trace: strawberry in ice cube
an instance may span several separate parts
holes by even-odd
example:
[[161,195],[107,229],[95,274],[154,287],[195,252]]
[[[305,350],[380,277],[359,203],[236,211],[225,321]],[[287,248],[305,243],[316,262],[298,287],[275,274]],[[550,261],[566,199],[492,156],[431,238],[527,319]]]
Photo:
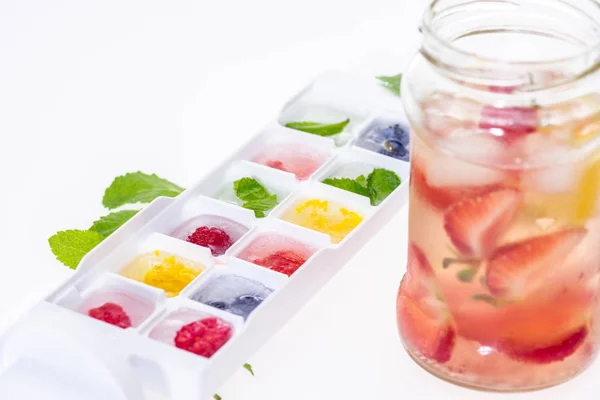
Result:
[[175,337],[174,342],[176,347],[204,357],[209,358],[225,344],[232,337],[232,329],[230,325],[217,317],[209,317],[185,325],[179,329]]
[[215,227],[201,226],[188,236],[187,241],[201,246],[210,248],[211,252],[213,256],[219,256],[224,254],[231,247],[233,243],[229,235],[222,229]]
[[124,329],[132,326],[130,318],[121,306],[114,303],[108,302],[97,308],[90,309],[88,312],[88,315],[93,318],[97,319]]

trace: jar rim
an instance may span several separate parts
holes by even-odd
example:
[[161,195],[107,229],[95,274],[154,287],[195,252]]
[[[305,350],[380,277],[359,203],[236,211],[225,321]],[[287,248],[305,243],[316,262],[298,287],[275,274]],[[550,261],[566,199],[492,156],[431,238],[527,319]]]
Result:
[[[479,54],[475,51],[469,51],[456,44],[454,40],[449,40],[441,35],[435,27],[438,5],[447,0],[432,0],[426,10],[423,16],[420,29],[423,34],[427,36],[430,42],[435,42],[428,48],[424,43],[422,51],[427,58],[448,69],[453,69],[459,71],[469,71],[482,70],[465,66],[464,63],[438,59],[437,55],[442,52],[464,59],[477,59],[479,64],[491,67],[495,70],[520,71],[549,71],[559,69],[570,70],[567,66],[576,62],[581,62],[581,67],[575,76],[571,75],[571,79],[578,79],[600,68],[600,33],[593,42],[570,54],[542,60],[508,60]],[[590,3],[600,12],[600,1],[591,0]],[[591,63],[590,56],[595,52],[599,54]],[[507,1],[505,3],[519,6],[519,2]],[[489,3],[496,2],[500,3],[506,0],[494,0]],[[600,21],[591,21],[596,22],[600,32]],[[434,49],[434,54],[429,50]],[[568,3],[568,7],[574,7]],[[584,11],[577,9],[582,13]]]

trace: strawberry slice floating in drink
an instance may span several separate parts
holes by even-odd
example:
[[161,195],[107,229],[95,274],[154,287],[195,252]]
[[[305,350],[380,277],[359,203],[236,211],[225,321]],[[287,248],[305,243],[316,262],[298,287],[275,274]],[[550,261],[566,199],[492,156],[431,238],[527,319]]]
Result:
[[512,358],[520,361],[539,364],[545,364],[563,360],[577,351],[588,335],[588,327],[582,326],[572,332],[568,333],[563,337],[557,340],[543,344],[529,345],[510,340],[506,341],[501,341],[498,345],[498,350],[503,352]]
[[438,289],[435,279],[435,274],[424,254],[416,245],[410,242],[408,252],[407,273],[400,288],[397,299],[397,317],[398,325],[403,335],[404,340],[419,353],[440,363],[444,363],[450,360],[455,342],[455,332],[450,315]]
[[525,298],[527,294],[536,289],[544,282],[543,278],[551,274],[554,268],[560,268],[565,260],[571,252],[585,237],[587,230],[583,228],[572,228],[550,234],[536,237],[519,242],[506,245],[498,249],[490,259],[487,266],[486,277],[486,283],[489,290],[494,296],[510,301]]
[[468,198],[453,205],[444,213],[444,227],[453,244],[464,256],[478,258],[488,255],[494,248],[499,238],[509,227],[516,215],[522,197],[520,192],[512,189],[505,189],[494,191],[478,196]]

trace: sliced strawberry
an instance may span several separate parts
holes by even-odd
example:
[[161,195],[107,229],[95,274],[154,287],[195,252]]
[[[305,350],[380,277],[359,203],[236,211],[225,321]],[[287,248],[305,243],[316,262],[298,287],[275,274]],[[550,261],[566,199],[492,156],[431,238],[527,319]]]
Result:
[[479,124],[479,128],[488,130],[510,142],[525,135],[530,134],[536,131],[539,124],[538,109],[534,107],[512,107],[500,108],[492,106],[484,106]]
[[422,250],[418,246],[411,242],[410,242],[408,247],[407,258],[407,275],[405,279],[405,289],[407,294],[419,298],[434,295],[438,292],[435,280],[435,274],[430,264]]
[[402,282],[397,299],[397,318],[400,331],[405,341],[424,356],[441,363],[447,362],[450,358],[454,344],[455,332],[451,324],[450,315],[439,291],[434,271],[422,250],[410,241],[408,248],[407,273]]
[[450,239],[455,246],[464,256],[478,258],[486,257],[494,248],[501,235],[505,233],[515,217],[522,197],[520,192],[512,189],[503,189],[462,200],[448,208],[444,216],[444,227]]
[[505,172],[457,161],[450,159],[440,159],[428,163],[417,156],[411,161],[411,190],[436,210],[444,211],[450,206],[458,201],[483,194],[488,192],[505,188],[513,185],[512,175]]
[[542,345],[528,345],[510,340],[498,343],[497,349],[517,360],[530,363],[545,364],[563,360],[576,352],[579,347],[583,344],[588,334],[588,327],[582,326],[576,330],[568,334],[555,342]]
[[543,283],[543,278],[551,273],[556,268],[560,267],[573,249],[579,244],[588,231],[583,228],[572,228],[550,234],[536,237],[519,242],[506,245],[498,249],[489,260],[486,273],[486,283],[490,292],[495,296],[507,300],[515,300],[524,297]]
[[[430,315],[421,309],[418,304],[401,291],[397,298],[397,321],[402,336],[407,345],[413,348],[425,357],[430,358],[439,363],[444,363],[450,360],[455,342],[455,332],[450,323],[449,318],[444,316],[443,309],[440,307],[438,315]],[[444,303],[440,302],[440,306]]]

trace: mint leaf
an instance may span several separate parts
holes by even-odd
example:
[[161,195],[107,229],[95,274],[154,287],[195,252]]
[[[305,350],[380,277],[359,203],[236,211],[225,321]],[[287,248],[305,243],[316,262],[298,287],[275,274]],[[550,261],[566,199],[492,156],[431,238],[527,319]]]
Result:
[[83,257],[104,239],[99,233],[93,231],[73,230],[60,231],[48,239],[52,251],[56,258],[66,266],[75,269]]
[[465,282],[471,282],[476,274],[478,270],[477,268],[468,268],[461,270],[457,275],[457,277],[460,281]]
[[253,371],[252,367],[249,363],[245,363],[243,366],[245,369],[249,371],[252,375],[253,376],[255,375]]
[[390,76],[381,76],[375,77],[380,81],[381,85],[387,89],[392,93],[398,96],[400,96],[401,83],[402,79],[402,73],[396,75]]
[[214,400],[222,400],[221,396],[217,395],[219,394],[214,394]]
[[493,306],[494,307],[499,307],[500,305],[498,301],[493,297],[491,295],[485,294],[476,294],[472,296],[472,299],[476,301],[483,301]]
[[351,119],[347,119],[341,122],[330,124],[326,124],[322,123],[305,121],[299,122],[291,122],[285,125],[286,127],[317,135],[326,137],[335,135],[341,133],[344,129],[349,123]]
[[261,199],[250,200],[245,202],[242,207],[253,210],[257,218],[265,218],[265,212],[273,208],[277,205],[277,195],[271,195]]
[[[356,178],[356,182],[366,190],[367,190],[368,186],[367,177],[366,179],[364,175],[360,175],[360,176]],[[368,196],[368,195],[369,194],[365,195]]]
[[99,220],[95,221],[89,230],[99,233],[103,237],[101,238],[106,238],[136,214],[139,210],[121,210],[123,211],[114,212],[100,218]]
[[375,168],[367,178],[368,184],[368,191],[371,202],[371,205],[376,206],[382,202],[400,185],[401,181],[397,174],[392,171],[380,168]]
[[241,179],[234,182],[234,189],[236,193],[237,197],[244,201],[261,199],[269,196],[270,194],[262,184],[255,179],[246,177]]
[[161,178],[154,174],[150,175],[140,172],[136,172],[117,177],[106,190],[102,201],[103,205],[109,209],[114,209],[126,204],[148,203],[160,196],[175,197],[181,193],[184,189],[169,181]]
[[[328,185],[336,187],[340,189],[352,192],[361,195],[368,197],[369,195],[367,188],[359,183],[358,179],[354,180],[349,178],[328,178],[322,181],[322,182]],[[362,177],[365,181],[366,183],[366,178]]]
[[265,187],[255,179],[246,177],[236,181],[233,184],[236,195],[240,200],[244,201],[242,207],[253,210],[257,218],[265,218],[265,212],[271,209],[277,205],[277,195],[269,193]]

